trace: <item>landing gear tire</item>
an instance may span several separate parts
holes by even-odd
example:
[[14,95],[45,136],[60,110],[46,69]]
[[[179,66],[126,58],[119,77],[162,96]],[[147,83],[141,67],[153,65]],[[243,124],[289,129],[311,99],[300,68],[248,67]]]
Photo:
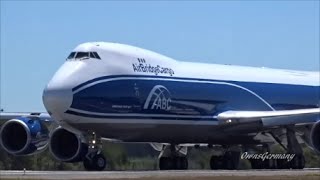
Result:
[[98,154],[94,155],[91,159],[85,158],[83,162],[84,168],[89,171],[101,171],[105,169],[106,165],[106,160],[104,156],[102,155],[104,154]]
[[233,170],[237,169],[239,162],[240,153],[238,152],[227,151],[223,156],[212,156],[210,160],[210,166],[212,170],[220,169],[224,169]]
[[96,154],[98,155],[94,156],[93,161],[93,165],[94,163],[95,170],[100,171],[104,170],[106,166],[106,158],[101,154]]
[[262,166],[262,161],[254,159],[252,159],[251,161],[250,159],[251,168],[254,169],[263,169]]
[[290,167],[293,169],[303,169],[305,166],[305,160],[303,154],[299,154],[301,155],[295,155],[295,156],[290,162]]
[[289,162],[285,159],[277,159],[277,168],[280,169],[303,169],[305,166],[305,160],[303,155],[297,155]]
[[84,168],[88,171],[93,171],[94,170],[93,167],[91,160],[90,160],[86,158],[85,158],[83,162],[83,164]]
[[253,169],[276,169],[276,161],[272,159],[267,159],[263,161],[264,160],[258,159],[253,159],[251,160],[250,161],[252,170]]
[[186,157],[178,157],[176,160],[176,168],[180,170],[187,170],[188,168],[188,161]]
[[277,164],[277,169],[290,169],[290,163],[285,159],[278,159],[276,160]]
[[160,170],[184,170],[188,169],[188,161],[186,157],[161,157],[159,161],[159,166]]
[[210,166],[212,170],[222,169],[224,166],[223,156],[211,156],[210,162]]
[[223,158],[225,159],[225,169],[232,170],[234,170],[238,168],[240,156],[240,152],[227,151],[224,156]]
[[172,159],[168,157],[161,157],[159,161],[159,166],[160,170],[167,170],[174,169],[174,163]]

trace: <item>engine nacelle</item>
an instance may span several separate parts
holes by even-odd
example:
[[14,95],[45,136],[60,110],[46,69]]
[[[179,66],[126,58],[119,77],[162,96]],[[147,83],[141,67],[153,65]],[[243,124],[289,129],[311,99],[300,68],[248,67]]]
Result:
[[316,151],[318,151],[320,154],[320,121],[318,121],[313,125],[310,136],[312,145]]
[[11,154],[16,155],[28,155],[35,154],[41,152],[47,148],[49,137],[49,132],[47,128],[41,120],[33,118],[21,117],[17,119],[12,119],[6,122],[1,126],[0,133],[0,144],[4,150]]
[[65,129],[61,128],[57,128],[51,133],[49,145],[50,151],[55,158],[60,161],[67,162],[78,162],[83,160],[88,151],[88,145],[84,143],[82,143],[81,138],[77,135]]

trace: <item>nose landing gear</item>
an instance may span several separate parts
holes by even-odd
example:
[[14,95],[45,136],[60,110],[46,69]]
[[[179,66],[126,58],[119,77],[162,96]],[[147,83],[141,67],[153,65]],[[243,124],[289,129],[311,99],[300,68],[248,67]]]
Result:
[[92,156],[94,157],[88,158],[86,157],[83,162],[84,168],[89,171],[101,171],[105,169],[106,165],[106,160],[103,154],[93,154]]
[[83,161],[84,168],[89,171],[100,171],[104,170],[107,164],[106,159],[102,153],[101,151],[102,147],[101,139],[97,137],[97,136],[94,131],[90,134],[91,135],[89,138],[88,152]]

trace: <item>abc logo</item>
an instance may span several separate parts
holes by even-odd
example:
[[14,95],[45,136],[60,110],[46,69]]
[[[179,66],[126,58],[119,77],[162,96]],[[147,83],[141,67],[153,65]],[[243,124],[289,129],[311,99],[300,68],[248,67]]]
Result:
[[165,110],[170,110],[171,106],[170,107],[171,100],[171,96],[169,91],[164,86],[160,85],[156,85],[150,92],[147,98],[146,102],[144,106],[144,109],[148,109]]

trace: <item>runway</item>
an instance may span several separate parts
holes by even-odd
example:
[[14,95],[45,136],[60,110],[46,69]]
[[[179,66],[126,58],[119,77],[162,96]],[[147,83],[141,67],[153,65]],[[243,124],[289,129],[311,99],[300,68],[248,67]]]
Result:
[[216,171],[208,170],[198,170],[176,171],[106,171],[98,172],[76,171],[19,171],[0,171],[0,180],[9,179],[58,179],[56,180],[65,179],[115,179],[119,180],[124,179],[169,179],[173,180],[176,179],[180,180],[185,179],[195,179],[199,180],[216,179],[222,179],[226,178],[231,179],[241,179],[245,180],[249,175],[251,180],[252,179],[315,179],[320,180],[320,169],[305,169],[303,170],[214,170]]

